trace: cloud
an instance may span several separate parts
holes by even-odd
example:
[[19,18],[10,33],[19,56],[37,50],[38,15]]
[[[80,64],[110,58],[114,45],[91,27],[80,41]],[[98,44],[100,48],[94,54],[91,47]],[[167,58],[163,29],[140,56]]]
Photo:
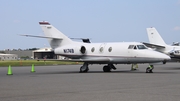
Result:
[[180,26],[177,26],[172,29],[177,31],[180,30]]

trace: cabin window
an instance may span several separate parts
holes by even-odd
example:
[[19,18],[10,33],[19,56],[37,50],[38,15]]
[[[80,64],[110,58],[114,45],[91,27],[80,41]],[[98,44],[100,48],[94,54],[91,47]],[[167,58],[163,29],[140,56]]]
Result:
[[128,49],[133,49],[134,47],[134,45],[129,45]]
[[102,46],[99,50],[101,53],[103,51],[103,47]]
[[93,47],[91,50],[91,52],[94,52],[95,48]]
[[111,52],[112,51],[112,47],[109,47],[108,51]]

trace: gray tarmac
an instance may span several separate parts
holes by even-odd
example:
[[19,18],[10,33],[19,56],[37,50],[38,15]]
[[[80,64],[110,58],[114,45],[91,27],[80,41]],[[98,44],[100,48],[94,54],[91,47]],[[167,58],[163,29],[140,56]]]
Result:
[[145,70],[148,64],[140,64],[137,71],[130,71],[131,65],[115,65],[118,69],[109,73],[104,73],[102,70],[103,65],[89,65],[90,71],[87,73],[79,73],[79,69],[81,65],[69,65],[47,66],[35,66],[35,73],[30,72],[32,66],[22,67],[12,67],[13,75],[7,75],[7,67],[0,67],[0,101],[180,101],[180,63],[168,63],[165,65],[156,65],[153,73],[145,73]]

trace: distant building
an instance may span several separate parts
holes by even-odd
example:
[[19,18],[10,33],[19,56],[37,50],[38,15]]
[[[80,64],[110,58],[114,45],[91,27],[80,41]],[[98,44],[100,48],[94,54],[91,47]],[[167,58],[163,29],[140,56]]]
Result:
[[[17,56],[16,60],[17,59],[67,59],[64,57],[53,53],[55,52],[51,49],[53,48],[46,47],[45,48],[41,48],[36,50],[23,50],[19,49],[15,50],[17,49],[10,50],[6,50],[2,52],[6,54],[6,55],[9,54],[13,54]],[[2,56],[1,60],[3,58]]]
[[18,59],[18,55],[16,54],[1,54],[0,52],[0,61],[7,60],[17,60]]
[[32,58],[33,54],[32,56],[32,50],[5,50],[5,52],[4,50],[5,54],[15,54],[19,57],[18,58],[26,57],[27,58]]

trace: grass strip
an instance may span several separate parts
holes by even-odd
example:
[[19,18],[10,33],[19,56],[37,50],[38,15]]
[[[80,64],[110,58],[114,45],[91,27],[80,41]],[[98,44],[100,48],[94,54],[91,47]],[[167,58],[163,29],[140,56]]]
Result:
[[44,61],[30,60],[14,60],[10,61],[0,61],[0,67],[6,67],[10,65],[13,66],[31,66],[33,64],[37,66],[52,65],[69,65],[80,64],[82,63],[76,62],[72,62],[58,61]]

